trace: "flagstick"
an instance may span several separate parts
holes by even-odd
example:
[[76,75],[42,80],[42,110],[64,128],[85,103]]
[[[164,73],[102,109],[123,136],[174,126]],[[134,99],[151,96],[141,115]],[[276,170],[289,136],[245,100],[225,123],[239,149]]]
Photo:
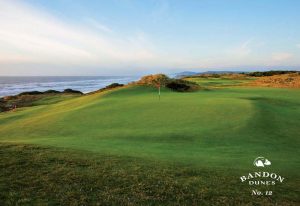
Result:
[[160,86],[158,87],[159,93],[159,101],[160,99]]

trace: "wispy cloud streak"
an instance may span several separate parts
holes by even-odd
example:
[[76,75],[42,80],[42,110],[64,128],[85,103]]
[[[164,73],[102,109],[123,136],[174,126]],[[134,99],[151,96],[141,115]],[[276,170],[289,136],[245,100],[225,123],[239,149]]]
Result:
[[108,27],[91,18],[87,19],[91,27],[89,28],[85,25],[77,26],[73,26],[57,19],[50,15],[41,12],[17,1],[8,1],[2,0],[0,3],[0,23],[1,27],[0,34],[0,63],[46,63],[65,64],[88,65],[111,65],[124,63],[129,64],[134,62],[149,61],[155,56],[154,52],[145,46],[150,42],[144,43],[148,40],[140,39],[140,34],[133,34],[130,38],[124,37],[120,37],[116,35],[105,35],[104,33],[110,33],[114,32]]

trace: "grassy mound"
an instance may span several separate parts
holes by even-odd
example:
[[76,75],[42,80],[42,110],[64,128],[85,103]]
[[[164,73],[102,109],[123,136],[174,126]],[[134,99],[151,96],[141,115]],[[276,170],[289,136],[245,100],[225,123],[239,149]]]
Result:
[[249,85],[268,87],[289,88],[300,88],[300,73],[292,73],[290,74],[276,75],[270,76],[266,76],[258,78],[256,81],[251,82],[251,84]]
[[147,85],[156,87],[160,85],[161,86],[167,86],[165,85],[171,81],[171,80],[172,79],[167,76],[163,74],[156,74],[154,75],[149,75],[142,77],[138,82],[137,80],[136,84],[141,85]]
[[157,74],[155,75],[150,75],[142,77],[139,81],[136,82],[137,85],[145,85],[149,86],[158,87],[160,86],[168,88],[174,91],[181,92],[186,92],[195,91],[200,88],[198,84],[195,83],[190,81],[186,81],[181,79],[173,79],[163,74]]

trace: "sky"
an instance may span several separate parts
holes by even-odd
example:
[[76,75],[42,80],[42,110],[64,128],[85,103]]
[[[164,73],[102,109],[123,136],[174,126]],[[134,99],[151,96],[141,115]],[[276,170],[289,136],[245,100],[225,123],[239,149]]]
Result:
[[300,70],[300,0],[294,0],[88,0],[0,0],[0,75],[137,75],[153,73],[173,73],[183,71],[204,71],[211,70],[250,71],[276,69],[291,69]]

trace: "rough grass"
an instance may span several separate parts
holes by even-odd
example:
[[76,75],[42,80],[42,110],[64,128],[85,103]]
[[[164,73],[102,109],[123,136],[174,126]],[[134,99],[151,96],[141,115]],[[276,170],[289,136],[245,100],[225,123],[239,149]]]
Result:
[[[84,152],[26,145],[0,144],[1,155],[0,164],[2,169],[0,175],[0,205],[213,205],[296,205],[299,200],[297,196],[297,183],[293,182],[283,185],[276,186],[276,192],[272,198],[250,196],[251,188],[240,183],[238,177],[243,172],[224,170],[202,169],[175,164],[165,164],[153,161],[145,161],[139,158],[133,158],[117,156],[98,155]],[[274,190],[270,187],[256,187],[256,189],[267,190]]]
[[195,76],[185,77],[186,80],[198,83],[201,87],[202,86],[209,88],[231,87],[234,86],[251,86],[262,87],[285,88],[300,88],[300,75],[298,72],[286,73],[282,70],[283,74],[272,74],[272,73],[266,76],[259,72],[257,72],[263,76],[249,76],[244,74],[226,74],[218,75],[220,74],[211,75],[207,75]]
[[300,88],[300,73],[290,73],[292,74],[288,74],[269,76],[261,77],[257,78],[257,80],[249,83],[251,84],[248,84],[254,86],[269,87],[288,88]]

